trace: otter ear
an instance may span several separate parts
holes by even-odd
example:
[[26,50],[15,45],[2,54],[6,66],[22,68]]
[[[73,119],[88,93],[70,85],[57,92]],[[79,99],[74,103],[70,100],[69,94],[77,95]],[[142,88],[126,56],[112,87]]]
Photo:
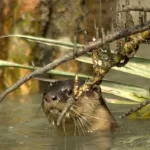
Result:
[[98,93],[101,92],[100,86],[96,84],[92,87],[92,90]]

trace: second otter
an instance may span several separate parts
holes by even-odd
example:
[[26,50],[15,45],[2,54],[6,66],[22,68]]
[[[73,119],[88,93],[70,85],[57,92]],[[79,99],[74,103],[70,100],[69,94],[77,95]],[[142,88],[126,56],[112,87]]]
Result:
[[[117,125],[115,120],[108,108],[103,98],[102,99],[101,91],[99,85],[95,85],[91,90],[86,92],[83,97],[76,101],[66,115],[63,121],[62,122],[62,126],[56,128],[60,129],[58,130],[65,128],[70,131],[70,128],[75,128],[79,129],[83,132],[87,132],[104,131],[112,130],[117,127]],[[48,87],[46,89],[43,95],[42,107],[49,121],[50,122],[56,124],[59,114],[61,113],[65,106],[67,101],[72,94],[72,92],[74,84],[74,80],[66,80],[64,81],[57,81],[53,83],[50,83]],[[80,80],[79,82],[79,86],[80,86],[85,82]]]

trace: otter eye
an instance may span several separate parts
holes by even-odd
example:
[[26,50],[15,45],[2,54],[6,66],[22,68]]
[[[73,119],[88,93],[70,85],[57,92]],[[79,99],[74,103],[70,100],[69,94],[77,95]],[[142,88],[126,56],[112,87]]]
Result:
[[67,89],[67,94],[70,96],[72,93],[72,89]]
[[57,96],[53,95],[52,98],[53,101],[57,100]]
[[92,90],[96,92],[100,92],[100,88],[99,85],[94,85],[92,88]]

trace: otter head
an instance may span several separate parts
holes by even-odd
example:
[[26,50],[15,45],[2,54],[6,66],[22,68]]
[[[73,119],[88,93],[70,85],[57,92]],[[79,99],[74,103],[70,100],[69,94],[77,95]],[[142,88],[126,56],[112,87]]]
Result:
[[[94,85],[92,89],[91,89],[85,93],[83,95],[80,99],[76,100],[73,105],[70,109],[65,116],[65,117],[62,122],[62,124],[64,123],[67,129],[67,125],[73,126],[78,128],[85,132],[92,132],[98,130],[110,130],[115,122],[101,95],[101,91],[99,85]],[[58,118],[61,112],[62,112],[66,105],[66,103],[72,95],[73,88],[74,84],[74,80],[66,80],[64,81],[57,81],[49,84],[45,91],[43,95],[42,107],[45,113],[48,118],[49,122],[56,124]],[[80,80],[79,82],[79,86],[80,86],[85,82]]]

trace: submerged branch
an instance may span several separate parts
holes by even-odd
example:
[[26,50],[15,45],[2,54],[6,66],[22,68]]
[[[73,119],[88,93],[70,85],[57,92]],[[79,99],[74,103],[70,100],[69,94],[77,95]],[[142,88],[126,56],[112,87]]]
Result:
[[[78,57],[88,52],[93,50],[94,49],[103,45],[104,44],[115,41],[116,40],[129,36],[143,31],[150,29],[150,21],[146,22],[145,22],[141,28],[141,25],[137,25],[133,27],[127,28],[119,32],[115,32],[114,34],[107,35],[104,40],[99,39],[95,41],[91,42],[88,43],[85,47],[77,49],[76,53],[76,57]],[[67,54],[60,58],[59,58],[51,63],[48,64],[42,68],[36,70],[25,76],[19,80],[14,84],[5,90],[0,96],[0,102],[2,102],[2,101],[8,94],[12,92],[18,88],[23,84],[33,78],[50,70],[56,67],[61,64],[70,60],[74,59],[74,52],[71,52]]]
[[120,116],[120,118],[124,118],[132,114],[133,113],[134,113],[141,109],[145,106],[149,104],[150,104],[150,100],[147,100],[142,103],[138,104],[138,105],[131,108],[125,113],[124,114]]

